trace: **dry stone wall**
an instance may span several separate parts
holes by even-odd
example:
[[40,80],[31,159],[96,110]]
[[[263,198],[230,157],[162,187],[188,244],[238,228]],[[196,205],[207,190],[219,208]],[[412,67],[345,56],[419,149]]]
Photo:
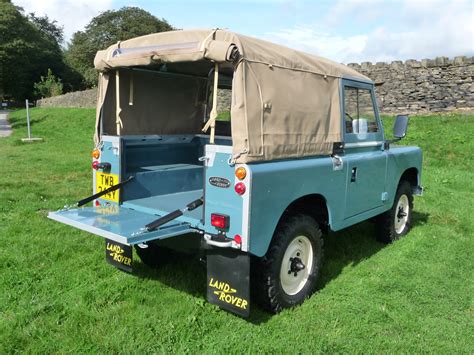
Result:
[[[431,60],[427,59],[421,60],[394,61],[390,63],[379,62],[374,64],[366,62],[360,64],[352,63],[349,66],[372,79],[376,85],[377,98],[381,111],[388,114],[399,113],[415,113],[438,112],[459,110],[474,111],[474,57],[459,56],[452,59],[441,57]],[[81,107],[94,108],[96,104],[96,89],[84,90],[37,101],[37,106],[46,107]],[[219,113],[226,110],[230,107],[231,94],[228,90],[219,90],[218,109]]]
[[42,107],[55,107],[78,108],[95,108],[96,103],[97,89],[92,89],[67,93],[63,95],[56,96],[39,100],[38,99],[35,106]]
[[[73,92],[53,97],[37,100],[36,106],[41,107],[55,107],[78,108],[95,108],[96,106],[97,89],[93,88],[88,90]],[[218,112],[230,111],[231,102],[231,90],[218,90]]]
[[375,83],[378,103],[382,112],[387,114],[398,113],[415,113],[438,112],[460,110],[474,111],[474,87],[473,83],[474,73],[474,57],[459,56],[452,59],[445,57],[439,57],[432,60],[428,59],[420,60],[394,61],[390,63],[379,62],[375,64],[365,62],[360,64],[352,63],[349,66],[372,79]]

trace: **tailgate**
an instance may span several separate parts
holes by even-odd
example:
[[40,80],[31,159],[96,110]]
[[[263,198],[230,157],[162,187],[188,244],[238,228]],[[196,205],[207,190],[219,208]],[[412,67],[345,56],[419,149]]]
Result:
[[184,222],[178,218],[165,224],[158,229],[151,232],[144,232],[141,228],[160,217],[159,215],[146,213],[114,205],[109,206],[93,207],[89,207],[67,210],[62,210],[55,212],[49,212],[48,218],[106,238],[124,244],[136,244],[152,240],[163,239],[195,231],[188,222]]

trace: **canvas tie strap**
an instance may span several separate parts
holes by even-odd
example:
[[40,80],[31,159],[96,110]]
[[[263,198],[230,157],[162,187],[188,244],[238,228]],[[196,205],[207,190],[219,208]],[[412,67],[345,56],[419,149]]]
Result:
[[212,108],[209,119],[206,123],[202,130],[204,133],[208,131],[209,128],[211,128],[210,137],[210,144],[214,144],[215,136],[215,124],[217,116],[217,100],[218,82],[219,70],[218,65],[219,64],[215,63],[214,75],[213,96],[213,103]]

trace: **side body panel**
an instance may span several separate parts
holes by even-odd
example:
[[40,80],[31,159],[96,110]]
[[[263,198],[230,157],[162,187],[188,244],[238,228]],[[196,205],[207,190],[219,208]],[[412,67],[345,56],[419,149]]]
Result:
[[324,197],[328,206],[329,217],[330,221],[339,221],[343,220],[345,197],[345,184],[347,173],[347,164],[344,164],[341,170],[333,171],[333,163],[331,157],[319,157],[314,158],[256,164],[249,164],[252,174],[249,236],[251,253],[260,256],[265,255],[278,222],[288,206],[297,199],[312,194],[319,194]]
[[421,187],[422,158],[422,151],[419,147],[413,146],[398,146],[392,145],[387,151],[387,195],[387,204],[391,206],[393,204],[398,184],[403,173],[410,168],[415,168],[417,171],[417,183],[418,187]]
[[[328,210],[330,228],[334,231],[340,230],[380,214],[391,208],[399,181],[402,175],[407,169],[414,168],[421,172],[421,150],[417,147],[394,147],[383,152],[387,158],[387,171],[385,180],[385,173],[380,177],[374,175],[372,179],[379,179],[385,183],[386,200],[382,202],[382,196],[376,197],[376,205],[366,205],[362,212],[351,216],[345,216],[346,190],[346,181],[351,178],[348,161],[359,162],[375,153],[373,152],[359,153],[350,158],[342,155],[343,165],[342,170],[334,170],[331,157],[323,157],[247,165],[252,173],[252,179],[250,192],[249,239],[251,253],[258,256],[263,256],[266,252],[278,223],[285,210],[292,202],[307,195],[318,194],[325,198]],[[370,179],[363,188],[371,189]],[[417,181],[420,186],[420,174]],[[357,209],[363,209],[360,204]],[[363,191],[359,192],[363,198]],[[367,176],[371,175],[369,170]]]

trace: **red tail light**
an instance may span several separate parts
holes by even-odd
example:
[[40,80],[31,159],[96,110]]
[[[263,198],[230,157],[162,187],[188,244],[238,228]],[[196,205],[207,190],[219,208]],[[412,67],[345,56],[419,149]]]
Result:
[[234,188],[237,194],[242,195],[246,192],[246,187],[244,183],[241,182],[237,183],[234,187]]
[[229,216],[225,215],[217,214],[212,213],[214,214],[211,214],[211,225],[219,229],[228,229],[229,227],[229,220],[230,220]]
[[98,161],[94,161],[92,164],[92,168],[95,170],[98,170],[98,166],[99,162]]

